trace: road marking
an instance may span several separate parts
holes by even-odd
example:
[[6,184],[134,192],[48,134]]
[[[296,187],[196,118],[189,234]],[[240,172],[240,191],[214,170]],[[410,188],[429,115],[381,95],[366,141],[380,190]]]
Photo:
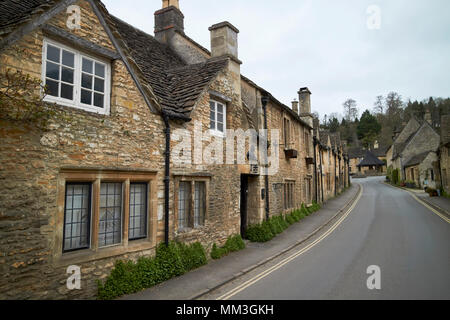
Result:
[[298,257],[309,251],[323,240],[329,236],[348,216],[353,210],[359,201],[362,196],[363,192],[362,184],[357,199],[347,211],[333,226],[317,239],[310,244],[304,248],[295,253],[273,266],[240,285],[227,293],[217,298],[216,300],[228,300],[232,297],[236,295],[257,282],[263,279],[272,273],[279,269],[293,260]]
[[421,200],[415,195],[408,191],[414,199],[430,210],[441,218],[448,223],[450,223],[450,219],[446,217],[436,210],[427,204],[423,201]]
[[408,190],[401,188],[396,187],[391,185],[384,182],[383,182],[384,184],[393,188],[400,189],[407,192],[408,193],[418,202],[440,217],[441,218],[448,223],[450,223],[450,219],[443,215],[439,212],[433,208],[423,201],[418,198],[418,197]]

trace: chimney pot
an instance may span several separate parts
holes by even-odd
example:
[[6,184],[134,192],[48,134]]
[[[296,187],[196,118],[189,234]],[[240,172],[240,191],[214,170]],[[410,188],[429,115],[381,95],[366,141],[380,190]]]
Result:
[[295,100],[293,101],[292,102],[292,110],[297,114],[299,114],[299,102]]

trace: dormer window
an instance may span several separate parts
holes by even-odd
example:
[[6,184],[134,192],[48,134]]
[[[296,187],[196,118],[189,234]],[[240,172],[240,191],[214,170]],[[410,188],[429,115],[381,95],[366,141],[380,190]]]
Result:
[[221,136],[225,136],[226,130],[226,105],[222,103],[218,102],[214,100],[210,100],[210,129],[211,133],[217,135]]
[[110,86],[110,63],[92,57],[73,49],[49,40],[44,40],[43,53],[43,82],[47,87],[47,94],[44,100],[46,101],[101,114],[109,114],[110,108],[109,94],[111,89]]

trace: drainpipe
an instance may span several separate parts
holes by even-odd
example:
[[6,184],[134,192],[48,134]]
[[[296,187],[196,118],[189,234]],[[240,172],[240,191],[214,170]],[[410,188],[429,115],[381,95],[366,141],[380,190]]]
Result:
[[337,155],[335,151],[334,154],[334,165],[335,163],[334,177],[335,181],[334,190],[335,198],[337,195],[337,175],[336,171],[337,167]]
[[170,158],[171,152],[170,148],[171,130],[169,121],[169,117],[167,114],[163,114],[163,117],[165,125],[165,138],[166,142],[165,159],[165,168],[164,185],[165,201],[164,205],[165,221],[165,243],[167,247],[169,244],[169,218],[170,184]]
[[[261,98],[264,116],[264,128],[266,131],[266,141],[268,141],[268,134],[269,136],[268,129],[267,107],[269,100],[269,99],[268,95],[263,95]],[[266,221],[268,221],[270,217],[270,210],[269,189],[269,182],[268,171],[266,171],[265,174],[266,203],[265,207],[266,217]],[[268,150],[264,153],[265,155],[264,163],[268,166],[268,156],[267,154]]]
[[318,186],[317,167],[317,156],[316,151],[317,143],[317,139],[314,135],[313,139],[314,153],[314,173],[315,191],[315,202],[317,203],[319,202],[318,197]]

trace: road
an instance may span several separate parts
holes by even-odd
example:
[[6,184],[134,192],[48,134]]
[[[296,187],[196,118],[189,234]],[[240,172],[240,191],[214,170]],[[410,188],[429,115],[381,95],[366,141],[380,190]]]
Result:
[[[204,299],[248,300],[359,299],[450,299],[450,224],[414,199],[409,193],[383,184],[379,177],[355,181],[363,187],[361,196],[351,212],[334,226],[334,230],[327,231],[276,260],[205,296]],[[378,266],[381,272],[380,276],[381,290],[368,290],[367,281],[370,276],[367,272],[368,266]]]

